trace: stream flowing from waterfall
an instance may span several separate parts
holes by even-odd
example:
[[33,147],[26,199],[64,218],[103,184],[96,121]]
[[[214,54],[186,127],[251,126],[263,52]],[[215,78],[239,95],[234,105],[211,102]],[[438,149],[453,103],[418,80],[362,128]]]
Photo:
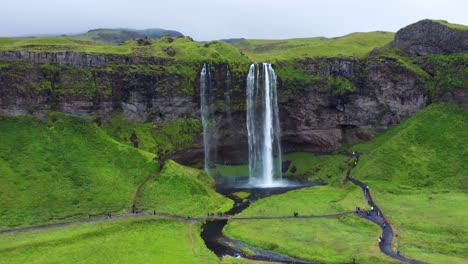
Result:
[[281,155],[280,135],[279,114],[277,100],[277,77],[270,63],[264,63],[262,64],[252,64],[249,69],[247,80],[247,119],[248,141],[249,163],[249,182],[252,186],[261,187],[272,187],[282,185],[281,164],[282,164]]
[[[241,241],[231,239],[223,235],[223,230],[229,220],[206,220],[202,227],[201,236],[205,243],[205,245],[219,257],[230,256],[237,257],[241,257],[258,260],[268,261],[272,261],[280,263],[299,263],[308,264],[313,262],[292,257],[271,251],[261,249],[247,244]],[[260,187],[254,188],[250,186],[244,188],[228,186],[221,184],[216,184],[216,191],[235,201],[235,206],[226,214],[233,216],[241,212],[247,208],[253,203],[260,199],[284,193],[289,191],[306,187],[316,186],[321,184],[317,182],[296,182],[296,185],[267,188]],[[240,191],[251,193],[249,197],[245,199],[238,198],[233,194]],[[256,254],[246,254],[245,248]]]

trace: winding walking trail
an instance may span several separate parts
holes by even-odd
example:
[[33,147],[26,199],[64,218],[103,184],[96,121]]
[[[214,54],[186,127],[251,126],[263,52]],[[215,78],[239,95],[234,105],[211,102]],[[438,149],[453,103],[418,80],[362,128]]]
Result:
[[[385,216],[373,200],[370,190],[367,185],[360,181],[351,177],[350,174],[352,169],[358,164],[359,160],[359,154],[353,152],[353,154],[349,153],[345,154],[355,157],[355,161],[349,168],[346,176],[345,181],[349,181],[362,189],[364,194],[364,198],[368,201],[369,205],[374,207],[374,212],[371,212],[369,217],[366,212],[362,211],[359,212],[359,216],[360,216],[379,225],[382,230],[382,237],[385,238],[385,241],[379,244],[380,250],[386,255],[390,257],[406,263],[412,263],[416,264],[421,263],[425,263],[420,261],[414,260],[403,256],[396,253],[392,250],[392,242],[394,237],[394,233],[392,228],[390,224],[383,226],[385,220]],[[367,196],[364,191],[367,187]],[[379,212],[379,214],[376,213]]]
[[[55,228],[84,223],[96,222],[103,221],[111,219],[115,219],[131,217],[136,217],[151,216],[174,219],[176,220],[194,222],[202,222],[206,220],[228,220],[233,217],[230,215],[216,216],[194,217],[175,215],[163,213],[158,213],[140,212],[136,214],[130,213],[116,214],[109,218],[107,216],[97,217],[66,222],[53,224],[42,225],[13,229],[4,230],[0,231],[0,234],[6,234],[20,232],[24,232],[45,229]],[[354,213],[351,211],[347,212],[339,213],[336,214],[318,215],[289,216],[275,216],[267,217],[269,216],[253,217],[244,217],[234,218],[237,220],[262,220],[304,218],[323,218],[338,217]]]
[[[369,216],[365,211],[360,211],[358,215],[380,226],[382,230],[382,236],[386,240],[379,245],[381,252],[394,259],[407,263],[411,263],[418,264],[422,262],[405,257],[394,252],[391,247],[394,235],[391,225],[382,226],[385,220],[384,214],[374,202],[370,191],[368,188],[367,195],[364,191],[364,198],[368,201],[369,205],[374,207],[374,211]],[[169,218],[182,221],[201,222],[208,220],[215,221],[229,220],[234,216],[228,215],[210,215],[202,217],[195,217],[175,215],[163,213],[157,213],[139,212],[137,213],[127,213],[112,215],[112,218],[118,218],[150,216]],[[35,226],[16,229],[13,229],[0,231],[0,234],[6,234],[61,227],[77,224],[102,221],[111,219],[105,215],[101,216],[61,223]],[[241,220],[264,220],[306,218],[326,218],[339,217],[351,214],[355,212],[350,211],[335,214],[315,215],[287,216],[281,216],[235,217],[232,219]],[[274,252],[265,251],[251,246],[240,241],[237,241],[224,237],[224,241],[220,241],[227,244],[235,242],[243,247],[247,247],[256,252],[262,254],[270,254],[281,261],[297,263],[314,263],[305,260],[297,259],[282,255],[274,256]],[[350,176],[352,169],[357,166],[359,159],[359,154],[347,152],[343,154],[353,157],[354,161],[349,167],[344,182],[350,181],[355,185],[365,190],[368,186],[360,181]],[[144,184],[150,180],[155,175],[149,175],[145,180],[138,188],[134,196],[134,202],[137,197],[139,192]],[[289,258],[283,260],[282,257]]]

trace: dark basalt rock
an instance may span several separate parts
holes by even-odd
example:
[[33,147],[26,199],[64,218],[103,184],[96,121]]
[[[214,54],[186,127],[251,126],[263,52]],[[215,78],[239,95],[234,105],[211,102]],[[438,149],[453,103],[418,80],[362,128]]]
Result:
[[[31,114],[42,116],[44,112],[51,109],[80,116],[105,119],[112,111],[122,111],[125,117],[134,122],[152,122],[158,124],[181,118],[200,118],[199,75],[191,79],[193,94],[181,92],[181,76],[163,69],[159,72],[140,73],[136,72],[129,74],[131,67],[138,65],[165,66],[175,62],[168,59],[89,54],[73,52],[40,52],[0,51],[0,58],[9,61],[25,61],[30,66],[21,68],[21,72],[2,77],[0,71],[0,114],[12,115]],[[465,89],[457,89],[441,93],[431,98],[424,86],[424,81],[414,72],[392,58],[371,57],[365,59],[347,58],[311,58],[298,60],[294,65],[296,69],[325,80],[331,76],[346,79],[356,89],[337,94],[329,90],[326,83],[292,83],[278,78],[278,100],[282,138],[283,152],[297,151],[330,152],[337,150],[342,144],[371,139],[374,131],[386,129],[404,121],[433,101],[449,101],[468,107],[468,94]],[[217,162],[223,164],[244,164],[247,158],[246,99],[245,83],[246,73],[233,74],[228,82],[234,89],[227,89],[227,64],[211,65],[212,91],[212,102],[217,121],[215,139],[217,146]],[[400,30],[391,45],[402,49],[412,55],[461,52],[468,52],[468,32],[450,28],[434,21],[424,20]],[[62,89],[56,97],[53,90],[37,89],[36,84],[44,83],[45,79],[39,68],[46,63],[69,67],[60,72],[56,85]],[[203,160],[202,142],[195,142],[193,148],[175,154],[171,157],[184,164],[192,164]],[[81,83],[102,87],[99,91],[92,94],[75,90],[71,84],[79,78]],[[69,68],[75,69],[88,68],[88,77],[79,73],[71,74]],[[428,65],[424,69],[430,76],[436,72],[435,68]],[[226,92],[230,95],[231,107],[227,108],[225,104]],[[108,72],[102,68],[120,66]],[[19,82],[23,88],[19,89]]]
[[468,30],[464,30],[453,28],[451,28],[436,21],[430,20],[423,20],[399,30],[396,34],[394,41],[390,43],[390,46],[400,48],[411,55],[416,56],[431,54],[444,54],[468,52]]

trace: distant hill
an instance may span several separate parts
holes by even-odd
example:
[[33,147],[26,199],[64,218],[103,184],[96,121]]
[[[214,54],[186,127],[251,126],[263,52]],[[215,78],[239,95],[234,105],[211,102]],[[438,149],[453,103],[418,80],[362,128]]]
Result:
[[140,30],[128,29],[110,29],[102,28],[100,29],[96,29],[90,30],[86,33],[82,34],[69,36],[71,38],[80,40],[101,42],[102,43],[115,45],[127,40],[146,37],[153,39],[157,39],[163,36],[167,35],[177,37],[183,36],[183,34],[177,31],[156,28]]

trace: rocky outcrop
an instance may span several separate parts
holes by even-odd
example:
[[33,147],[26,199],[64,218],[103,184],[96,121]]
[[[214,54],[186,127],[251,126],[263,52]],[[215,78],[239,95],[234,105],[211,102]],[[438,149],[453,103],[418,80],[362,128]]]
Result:
[[[295,68],[326,80],[329,76],[340,76],[354,85],[356,90],[339,94],[311,85],[292,89],[287,81],[279,80],[278,95],[283,151],[303,151],[326,152],[334,151],[344,143],[370,139],[369,131],[385,129],[406,119],[427,105],[429,101],[428,96],[416,74],[392,60],[370,59],[363,61],[352,58],[328,58],[297,61]],[[17,80],[7,70],[0,75],[0,113],[9,115],[30,114],[42,115],[50,109],[84,117],[98,116],[104,118],[113,111],[122,111],[127,118],[135,122],[148,122],[161,123],[171,120],[188,117],[200,118],[198,78],[194,80],[193,94],[182,93],[179,83],[181,77],[164,71],[144,73],[144,70],[132,74],[130,69],[134,64],[125,64],[111,70],[100,69],[106,63],[121,57],[108,58],[104,56],[88,57],[84,55],[76,55],[65,56],[46,54],[14,53],[26,58],[28,62],[38,63],[42,62],[73,65],[58,72],[55,79],[45,74],[40,65],[29,67],[18,67],[17,73],[25,77]],[[241,74],[229,81],[233,87],[226,89],[226,65],[212,65],[211,69],[214,111],[218,118],[216,139],[218,147],[218,162],[231,164],[245,162],[247,149],[245,102],[245,76]],[[190,151],[177,155],[181,161],[200,159],[200,151]],[[41,89],[34,84],[49,84],[53,80],[55,88]],[[226,108],[226,93],[230,94],[231,106]],[[90,92],[84,90],[87,85],[100,88]]]
[[468,30],[465,30],[447,26],[446,22],[442,22],[430,20],[423,20],[399,30],[396,34],[395,39],[389,46],[400,48],[411,55],[416,56],[431,54],[444,54],[468,52]]
[[88,67],[103,67],[108,64],[141,64],[146,63],[158,65],[164,65],[168,64],[169,60],[160,58],[116,55],[93,54],[68,51],[64,52],[39,52],[17,51],[0,51],[0,59],[12,61],[17,60],[23,60],[31,63],[38,64],[53,63],[61,66]]
[[335,150],[344,142],[352,142],[358,140],[370,139],[369,130],[383,130],[405,120],[426,106],[429,101],[429,97],[421,82],[416,74],[393,61],[370,60],[364,63],[354,59],[349,60],[337,59],[338,60],[327,59],[329,63],[325,70],[316,68],[317,64],[327,65],[320,62],[300,63],[306,69],[312,69],[312,73],[323,75],[339,74],[351,78],[355,77],[356,92],[340,95],[333,95],[328,92],[319,92],[313,89],[304,89],[288,96],[282,96],[280,102],[281,123],[283,127],[285,148],[295,150],[302,148],[313,151],[324,152]]
[[[375,131],[386,129],[404,121],[433,101],[450,101],[468,107],[468,97],[465,80],[466,59],[461,55],[444,63],[424,57],[419,58],[420,73],[404,65],[398,58],[379,56],[374,54],[364,59],[348,58],[309,58],[295,61],[293,67],[309,78],[299,80],[285,70],[280,62],[273,67],[281,73],[278,79],[278,97],[283,151],[301,151],[330,152],[339,148],[342,144],[371,139]],[[173,61],[165,59],[91,54],[71,52],[44,53],[4,51],[0,53],[0,73],[0,114],[16,115],[25,114],[43,115],[46,110],[60,111],[78,116],[107,118],[112,111],[121,111],[130,121],[161,123],[180,118],[200,118],[199,74],[192,64],[190,71],[179,72]],[[216,64],[211,66],[210,102],[216,119],[216,133],[213,144],[217,144],[217,162],[229,164],[243,163],[247,159],[246,96],[245,86],[247,66],[244,71],[231,72],[229,80],[226,76],[228,68],[239,69],[239,65]],[[441,53],[466,52],[467,37],[466,33],[429,20],[424,20],[399,31],[395,40],[391,45],[398,47],[413,55]],[[185,164],[202,159],[203,153],[202,142],[198,142],[189,150],[178,153],[173,157]],[[426,78],[431,78],[435,87],[442,84],[440,92],[429,95]],[[453,67],[462,69],[454,73]]]

